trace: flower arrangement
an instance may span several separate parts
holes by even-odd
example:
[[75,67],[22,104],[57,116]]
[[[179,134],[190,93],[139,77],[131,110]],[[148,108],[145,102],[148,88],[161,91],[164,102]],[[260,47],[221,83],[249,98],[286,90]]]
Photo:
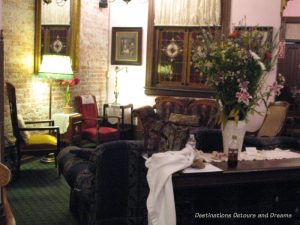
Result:
[[203,30],[194,43],[194,54],[192,59],[196,69],[202,72],[199,74],[206,77],[208,83],[216,92],[216,97],[222,108],[221,121],[224,125],[228,119],[241,120],[247,119],[247,115],[254,112],[257,105],[262,101],[267,105],[268,98],[274,93],[279,94],[284,82],[284,77],[279,75],[277,80],[271,85],[267,85],[265,81],[266,74],[272,69],[276,57],[273,53],[277,45],[273,42],[265,38],[262,33],[255,28],[249,29],[245,27],[239,31],[235,31],[225,38],[220,36],[217,29],[209,29]]
[[67,86],[66,85],[65,100],[65,106],[69,106],[71,96],[70,87],[73,86],[77,85],[80,81],[80,80],[76,75],[73,80],[67,80],[61,81],[61,84],[64,85],[66,84]]

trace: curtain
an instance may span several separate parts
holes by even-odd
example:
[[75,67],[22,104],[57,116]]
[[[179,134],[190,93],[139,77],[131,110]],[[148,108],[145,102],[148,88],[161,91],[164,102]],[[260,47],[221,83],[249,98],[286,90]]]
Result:
[[48,4],[43,3],[42,6],[42,13],[41,20],[42,25],[70,25],[70,1],[66,1],[64,5],[62,6],[58,6],[55,0],[52,3]]
[[155,25],[182,26],[199,26],[220,25],[221,11],[221,0],[155,0],[155,19],[154,21]]

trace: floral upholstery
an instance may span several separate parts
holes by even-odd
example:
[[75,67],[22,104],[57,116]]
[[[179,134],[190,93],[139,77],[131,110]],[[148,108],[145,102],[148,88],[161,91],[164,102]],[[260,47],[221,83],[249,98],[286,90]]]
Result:
[[159,120],[155,121],[152,122],[147,128],[146,137],[145,135],[144,144],[145,148],[147,151],[149,156],[153,154],[153,153],[169,151],[170,150],[178,150],[182,149],[185,145],[189,137],[189,129],[187,128],[183,128],[183,129],[177,126],[170,122]]
[[59,168],[65,178],[71,189],[70,194],[70,210],[77,219],[80,225],[147,225],[147,216],[146,201],[149,191],[146,179],[147,171],[145,165],[145,160],[142,156],[144,149],[143,143],[139,141],[115,141],[99,145],[96,149],[85,149],[72,146],[63,149],[60,153],[58,157]]

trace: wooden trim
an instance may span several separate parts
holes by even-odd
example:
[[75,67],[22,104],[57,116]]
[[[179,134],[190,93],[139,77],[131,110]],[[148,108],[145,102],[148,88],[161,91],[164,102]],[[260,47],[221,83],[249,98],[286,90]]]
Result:
[[[72,0],[71,3],[71,22],[70,26],[71,28],[71,37],[70,52],[69,54],[72,60],[72,68],[74,72],[77,72],[79,68],[80,40],[80,24],[81,0]],[[41,62],[41,34],[42,30],[41,23],[41,1],[43,0],[35,0],[35,38],[34,61],[34,72],[36,75],[39,71],[39,69]]]
[[35,39],[34,58],[34,73],[38,73],[39,71],[40,66],[41,62],[41,30],[42,32],[41,25],[41,0],[36,0],[35,3]]
[[221,0],[221,21],[222,33],[226,35],[228,35],[230,33],[230,29],[231,13],[231,0]]
[[0,97],[0,133],[0,161],[2,162],[4,159],[4,118],[4,49],[3,34],[3,30],[1,30],[0,33],[0,94],[1,92]]
[[149,0],[148,13],[148,23],[147,42],[147,50],[146,69],[146,88],[149,87],[151,87],[153,84],[153,75],[152,77],[153,72],[153,68],[154,56],[153,52],[154,46],[154,10],[155,6],[154,4],[154,0]]
[[80,19],[81,9],[80,11],[81,5],[81,0],[74,0],[72,1],[71,10],[71,41],[70,56],[72,60],[72,68],[74,72],[78,72],[79,66],[80,45]]
[[204,89],[203,90],[195,89],[182,89],[170,88],[166,88],[146,87],[145,90],[145,94],[148,95],[169,96],[188,97],[192,97],[211,98],[215,98],[215,92],[209,89],[208,90]]

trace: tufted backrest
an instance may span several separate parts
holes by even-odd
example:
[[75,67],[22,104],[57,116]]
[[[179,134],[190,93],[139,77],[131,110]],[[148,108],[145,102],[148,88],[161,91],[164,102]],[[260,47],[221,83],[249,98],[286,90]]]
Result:
[[155,103],[154,108],[160,120],[168,121],[171,114],[172,113],[188,115],[194,115],[200,117],[199,126],[208,127],[213,127],[217,124],[219,112],[218,103],[213,99],[196,99],[186,98],[164,97],[158,97],[155,99],[156,105]]
[[159,118],[160,119],[166,121],[168,121],[169,118],[171,113],[184,114],[186,114],[186,111],[187,107],[191,100],[187,98],[181,98],[183,99],[171,97],[158,97],[155,99],[156,105],[155,103],[154,107]]
[[205,127],[210,128],[214,127],[217,123],[219,118],[218,119],[219,113],[219,108],[217,102],[213,99],[194,99],[187,107],[186,113],[189,115],[195,115],[200,117],[199,125]]

